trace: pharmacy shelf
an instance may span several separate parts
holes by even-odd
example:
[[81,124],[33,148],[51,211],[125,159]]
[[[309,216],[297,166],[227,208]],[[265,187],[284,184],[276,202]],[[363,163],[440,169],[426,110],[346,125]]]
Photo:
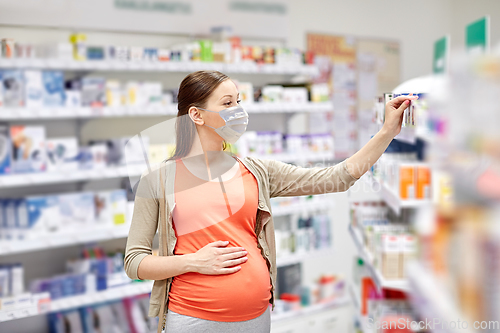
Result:
[[130,225],[128,224],[123,224],[125,225],[104,227],[82,228],[76,230],[61,232],[57,232],[45,235],[37,234],[36,236],[26,239],[13,241],[11,240],[1,240],[0,245],[0,256],[29,252],[76,245],[81,244],[123,238],[128,236]]
[[462,328],[458,329],[444,329],[439,324],[433,332],[446,333],[455,333],[459,332],[472,333],[473,329],[472,321],[466,319],[466,318],[457,307],[457,304],[446,291],[444,284],[440,283],[430,271],[417,262],[413,262],[408,265],[408,271],[409,281],[412,288],[410,295],[410,300],[414,309],[422,319],[428,319],[432,322],[435,318],[444,323],[449,323],[456,322],[458,318],[462,321],[467,321],[469,325],[469,329]]
[[287,255],[282,257],[277,257],[276,262],[278,267],[286,266],[303,262],[305,260],[328,257],[332,258],[334,254],[333,248],[324,248],[326,249],[321,249],[309,251],[304,252],[291,255]]
[[351,235],[358,250],[360,256],[364,261],[366,267],[367,267],[374,282],[377,286],[380,291],[382,288],[398,290],[406,292],[410,291],[409,283],[407,279],[399,280],[389,280],[384,278],[381,273],[374,265],[374,260],[373,256],[366,248],[363,243],[362,238],[360,231],[355,228],[351,225],[349,225],[349,231]]
[[[22,240],[2,240],[0,243],[0,256],[37,251],[70,246],[81,244],[124,238],[128,236],[130,226],[129,223],[117,226],[113,225],[109,226],[97,226],[86,228],[80,228],[78,231],[74,230],[69,230],[62,232],[56,232],[44,235],[38,234]],[[286,215],[306,211],[315,211],[319,209],[330,209],[334,202],[324,199],[313,203],[284,206],[277,209],[273,209],[273,216]],[[309,252],[307,254],[290,256],[282,259],[283,264],[300,262],[304,259],[325,254],[331,254],[332,250],[328,249]]]
[[258,103],[248,103],[242,104],[245,109],[248,113],[283,113],[306,112],[312,113],[317,112],[326,112],[333,111],[334,107],[333,102],[315,102],[293,103],[281,103],[262,102]]
[[78,71],[123,71],[146,72],[152,71],[157,72],[192,72],[200,70],[215,70],[227,73],[269,74],[292,75],[297,74],[316,75],[319,71],[317,67],[313,65],[293,64],[286,65],[274,64],[267,64],[259,65],[253,62],[245,63],[228,63],[206,62],[180,62],[174,61],[170,62],[140,61],[104,61],[100,60],[90,61],[80,61],[60,59],[0,59],[0,68],[33,69],[59,70]]
[[8,107],[0,108],[0,120],[28,120],[68,118],[93,118],[116,117],[135,117],[156,116],[175,115],[177,112],[177,105],[173,104],[171,105],[161,105],[145,106],[141,107],[137,106],[115,107],[77,107],[73,108],[67,107],[31,107],[9,108]]
[[380,189],[382,198],[386,203],[395,213],[399,214],[402,208],[416,208],[431,205],[431,200],[402,199],[397,195],[389,188],[384,183],[379,187]]
[[286,320],[299,318],[300,317],[304,317],[309,315],[313,315],[331,309],[340,307],[347,306],[350,302],[348,297],[341,297],[328,301],[304,307],[299,310],[291,311],[287,311],[282,313],[276,314],[271,314],[271,320],[273,323]]
[[31,316],[41,315],[50,312],[57,312],[104,302],[119,300],[125,298],[150,293],[153,285],[153,281],[145,281],[143,282],[130,283],[126,285],[111,288],[95,293],[63,298],[51,301],[48,307],[51,310],[32,314],[25,309],[5,310],[0,311],[0,322],[24,318]]
[[7,188],[29,186],[44,185],[56,183],[64,183],[95,180],[116,178],[134,176],[141,176],[143,169],[139,164],[138,166],[128,166],[110,167],[99,169],[78,170],[62,172],[48,172],[28,173],[12,174],[0,176],[0,188]]
[[[50,119],[66,119],[118,117],[138,117],[177,115],[177,104],[170,105],[136,106],[112,107],[77,107],[73,108],[67,107],[30,107],[14,108],[0,107],[0,120],[27,120]],[[246,111],[251,114],[259,113],[285,113],[306,112],[310,113],[317,112],[327,112],[333,110],[333,102],[281,103],[253,103],[243,104]]]
[[326,199],[312,199],[311,202],[302,202],[298,204],[292,203],[288,205],[276,206],[271,206],[272,208],[273,216],[281,216],[293,214],[299,214],[303,212],[312,212],[320,210],[325,210],[333,208],[335,204],[334,200],[330,200]]
[[307,152],[302,153],[294,154],[289,153],[271,154],[267,155],[253,154],[247,156],[252,157],[263,159],[271,159],[289,163],[292,162],[302,163],[309,162],[318,162],[331,161],[335,159],[334,152]]

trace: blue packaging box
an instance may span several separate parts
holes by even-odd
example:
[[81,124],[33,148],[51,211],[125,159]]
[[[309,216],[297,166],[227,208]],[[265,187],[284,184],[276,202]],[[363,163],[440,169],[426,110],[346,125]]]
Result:
[[42,76],[43,80],[44,97],[43,98],[45,106],[58,107],[64,106],[65,102],[65,94],[64,75],[62,71],[44,71]]
[[7,174],[11,172],[11,143],[10,139],[9,126],[7,125],[0,124],[0,175]]
[[20,227],[22,231],[24,228],[24,234],[31,233],[39,235],[43,233],[58,231],[61,226],[60,220],[61,222],[58,200],[58,196],[52,195],[48,195],[44,196],[36,196],[28,197],[24,200],[26,209],[21,206],[18,207],[18,217],[20,221]]

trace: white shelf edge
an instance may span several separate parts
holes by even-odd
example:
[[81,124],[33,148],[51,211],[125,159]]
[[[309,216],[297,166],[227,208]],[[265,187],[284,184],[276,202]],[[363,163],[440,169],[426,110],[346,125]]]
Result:
[[[416,261],[409,264],[407,269],[410,283],[414,290],[409,296],[414,308],[422,318],[438,318],[443,322],[455,322],[458,318],[469,323],[473,328],[472,321],[466,319],[466,318],[456,306],[450,296],[431,273]],[[439,330],[440,333],[473,333],[472,328],[468,329],[457,329]]]
[[388,280],[384,278],[379,270],[373,266],[373,256],[368,252],[359,236],[358,237],[357,232],[351,224],[349,224],[349,231],[352,237],[360,255],[364,261],[369,270],[372,277],[375,283],[379,289],[385,288],[399,290],[405,292],[410,292],[410,287],[408,279],[400,280]]
[[17,309],[0,311],[0,322],[2,322],[29,317],[35,316],[72,309],[98,303],[122,299],[128,297],[150,293],[153,285],[153,281],[145,281],[143,282],[137,282],[117,287],[111,288],[91,294],[73,296],[51,301],[50,304],[50,311],[46,312],[40,312],[32,314],[26,314],[25,309]]
[[[298,214],[304,212],[309,212],[319,210],[327,210],[332,208],[336,203],[332,200],[327,200],[326,198],[313,202],[305,202],[297,204],[293,204],[281,206],[271,206],[272,210],[273,216],[281,216],[293,214]],[[314,201],[315,199],[311,200]]]
[[26,186],[42,185],[56,183],[68,183],[88,180],[117,178],[131,176],[139,176],[143,173],[139,164],[136,169],[131,167],[130,171],[126,166],[109,167],[100,169],[88,169],[69,171],[65,173],[57,172],[45,172],[19,173],[9,174],[0,176],[0,188],[6,188]]
[[350,303],[348,296],[342,296],[342,297],[334,299],[333,300],[316,304],[301,308],[300,310],[292,311],[288,311],[281,314],[271,315],[271,322],[274,323],[289,319],[301,317],[313,314],[330,309],[345,306]]
[[294,254],[276,258],[276,263],[277,267],[280,267],[293,264],[299,263],[306,259],[310,259],[315,258],[331,255],[333,255],[334,251],[333,246],[328,248],[320,249],[316,249],[311,251],[307,251],[302,253]]
[[103,228],[95,228],[81,229],[77,232],[73,231],[61,232],[54,233],[45,237],[41,236],[34,239],[28,238],[29,239],[11,241],[7,240],[1,240],[0,247],[0,256],[43,250],[62,247],[71,246],[78,244],[83,244],[98,241],[105,241],[115,239],[123,238],[128,236],[130,226],[128,223],[124,225],[111,226]]
[[271,159],[278,160],[284,162],[297,162],[301,163],[310,161],[313,162],[319,162],[327,160],[328,161],[334,160],[335,156],[332,152],[322,152],[318,153],[309,153],[293,154],[289,153],[273,154],[262,155],[258,154],[251,154],[247,156],[252,157],[263,159]]
[[[48,249],[70,246],[77,244],[81,244],[98,241],[104,241],[127,237],[131,225],[127,223],[123,225],[91,228],[81,230],[77,233],[71,231],[67,231],[50,234],[45,237],[38,237],[34,239],[28,239],[12,241],[1,240],[0,244],[0,256],[2,256]],[[293,205],[280,207],[278,213],[273,213],[274,216],[279,216],[302,212],[303,211],[314,211],[318,209],[327,209],[334,203],[323,198],[322,200],[313,204]],[[316,250],[299,255],[300,258],[309,256],[311,252],[312,255],[324,253],[324,250]],[[301,262],[295,255],[288,259],[284,259],[292,262]]]
[[402,208],[416,208],[432,204],[430,199],[422,199],[421,200],[415,199],[402,199],[397,196],[392,190],[388,188],[386,184],[380,184],[382,198],[395,213],[399,214]]
[[84,70],[99,71],[120,71],[127,72],[131,71],[142,72],[154,71],[159,72],[190,72],[209,69],[230,73],[240,73],[285,75],[302,74],[316,75],[319,70],[316,65],[300,64],[272,64],[258,65],[255,63],[242,63],[202,62],[185,62],[171,61],[167,62],[155,61],[116,61],[96,60],[78,61],[67,59],[0,59],[0,68],[27,69],[46,69],[76,71]]
[[[68,118],[72,119],[89,118],[135,117],[164,116],[175,116],[177,113],[177,104],[163,106],[159,105],[153,106],[133,106],[111,107],[108,106],[99,108],[93,107],[78,107],[74,108],[62,107],[22,107],[18,108],[4,107],[0,107],[0,120],[27,120]],[[286,113],[305,112],[309,113],[316,112],[325,112],[333,110],[333,103],[329,102],[281,103],[264,103],[260,102],[243,104],[246,111],[251,114],[272,113]]]

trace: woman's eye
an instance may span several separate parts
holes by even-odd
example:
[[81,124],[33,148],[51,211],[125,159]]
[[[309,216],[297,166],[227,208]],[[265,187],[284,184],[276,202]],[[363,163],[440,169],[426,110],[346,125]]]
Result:
[[240,104],[241,102],[241,100],[238,100],[237,103]]
[[223,104],[225,105],[231,105],[232,102],[230,101],[225,103]]

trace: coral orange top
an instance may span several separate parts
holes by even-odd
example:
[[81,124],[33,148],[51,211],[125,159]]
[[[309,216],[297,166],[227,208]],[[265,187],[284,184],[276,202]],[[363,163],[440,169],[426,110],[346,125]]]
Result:
[[175,197],[176,204],[173,213],[173,226],[178,239],[174,251],[176,255],[194,253],[209,243],[220,240],[229,242],[229,246],[246,248],[248,261],[240,265],[242,270],[232,274],[218,275],[205,275],[197,273],[187,273],[174,277],[169,294],[169,309],[177,313],[208,320],[233,322],[253,319],[264,313],[268,306],[271,295],[270,275],[266,262],[257,246],[255,227],[258,202],[258,184],[254,176],[239,162],[239,170],[231,179],[221,183],[217,180],[208,182],[193,175],[179,158],[176,162]]

